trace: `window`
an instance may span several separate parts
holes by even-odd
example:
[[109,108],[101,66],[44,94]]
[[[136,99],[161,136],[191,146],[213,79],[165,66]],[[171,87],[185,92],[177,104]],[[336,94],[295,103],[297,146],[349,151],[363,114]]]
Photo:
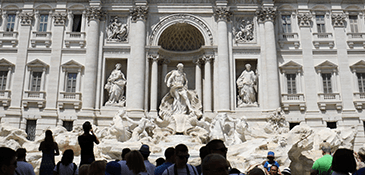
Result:
[[337,128],[337,123],[335,122],[327,122],[327,128],[333,129]]
[[287,78],[287,88],[288,94],[295,94],[297,93],[296,88],[296,74],[286,74]]
[[39,28],[38,31],[41,32],[46,32],[47,30],[48,15],[46,14],[41,14],[40,17],[39,22],[40,20],[39,24]]
[[67,131],[72,131],[73,127],[73,121],[63,121],[63,127],[65,127]]
[[76,90],[76,89],[77,73],[68,73],[67,78],[67,83],[66,92],[75,92]]
[[14,30],[15,23],[15,19],[16,15],[14,14],[8,14],[7,22],[7,26],[6,31],[9,32],[13,32]]
[[82,16],[81,14],[74,14],[73,21],[72,32],[81,32],[81,28]]
[[31,141],[34,141],[35,140],[36,128],[36,120],[27,120],[26,127],[27,139]]
[[365,77],[365,73],[356,73],[358,81],[359,91],[361,93],[365,93],[365,79],[364,81]]
[[5,90],[6,88],[7,77],[8,71],[0,71],[0,90]]
[[356,15],[350,15],[349,18],[350,23],[350,27],[351,33],[358,33],[358,16]]
[[282,17],[282,26],[283,30],[282,28],[283,33],[291,33],[291,15],[284,15],[280,16]]
[[323,92],[329,94],[327,93],[332,93],[331,78],[331,73],[322,73],[323,87]]
[[31,87],[31,91],[40,91],[41,83],[42,72],[32,72],[32,78]]
[[326,32],[325,27],[325,20],[324,15],[316,15],[317,31],[319,33],[324,33]]

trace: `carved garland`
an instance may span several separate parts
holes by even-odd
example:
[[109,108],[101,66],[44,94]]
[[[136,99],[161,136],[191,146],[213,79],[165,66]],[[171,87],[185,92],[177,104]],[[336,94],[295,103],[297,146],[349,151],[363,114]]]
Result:
[[171,15],[161,20],[152,30],[152,32],[150,36],[150,45],[153,45],[153,42],[156,36],[163,26],[164,26],[168,23],[173,21],[176,20],[172,25],[177,23],[182,22],[177,20],[177,19],[181,19],[182,20],[186,19],[186,22],[193,21],[204,29],[208,36],[210,41],[210,44],[213,45],[213,36],[211,31],[209,28],[203,21],[196,17],[188,14],[173,14],[175,15]]
[[31,25],[32,23],[32,19],[33,21],[34,16],[33,12],[22,12],[19,14],[20,20],[21,25]]
[[272,21],[274,21],[276,16],[276,7],[264,7],[261,9],[256,11],[257,18],[259,22]]

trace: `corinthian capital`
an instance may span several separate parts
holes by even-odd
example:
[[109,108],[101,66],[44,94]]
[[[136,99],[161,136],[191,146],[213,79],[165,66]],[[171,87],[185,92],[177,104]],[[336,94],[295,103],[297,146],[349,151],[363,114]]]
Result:
[[56,12],[52,14],[52,15],[54,19],[54,25],[65,25],[67,17],[67,14],[64,12]]
[[332,16],[332,23],[334,27],[343,27],[345,26],[346,14],[342,12],[338,13],[333,13]]
[[137,6],[133,8],[130,10],[131,18],[132,16],[132,21],[135,22],[139,20],[145,21],[147,18],[148,10],[148,6]]
[[264,7],[256,11],[257,18],[259,22],[272,21],[274,21],[276,16],[276,7]]
[[221,21],[222,20],[227,22],[230,21],[230,16],[233,14],[229,11],[229,7],[216,7],[215,9],[215,13],[214,13],[217,18],[217,21]]
[[100,20],[103,15],[103,13],[101,9],[101,7],[90,7],[88,8],[87,8],[86,12],[86,16],[88,20],[89,23],[90,21],[91,20]]
[[20,20],[21,25],[31,25],[32,23],[33,18],[34,20],[34,13],[32,12],[22,12],[19,14]]
[[303,27],[306,26],[307,26],[307,27],[311,25],[312,17],[311,13],[307,12],[309,13],[298,13],[297,16],[299,24],[299,26]]

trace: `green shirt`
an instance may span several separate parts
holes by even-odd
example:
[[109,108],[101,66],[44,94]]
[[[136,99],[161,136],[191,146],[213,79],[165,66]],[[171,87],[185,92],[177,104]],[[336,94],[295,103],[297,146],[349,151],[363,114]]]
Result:
[[318,170],[320,174],[321,173],[329,170],[332,164],[332,158],[333,160],[332,156],[327,154],[328,155],[325,155],[321,158],[320,158],[314,162],[313,167],[312,165],[312,169],[317,170]]

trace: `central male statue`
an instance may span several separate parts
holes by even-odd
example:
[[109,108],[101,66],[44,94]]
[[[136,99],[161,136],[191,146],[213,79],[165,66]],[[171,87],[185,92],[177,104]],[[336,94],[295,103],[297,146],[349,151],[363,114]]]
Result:
[[[184,66],[181,62],[177,66],[177,70],[172,70],[166,75],[165,80],[166,86],[170,88],[170,91],[163,98],[161,102],[159,114],[164,121],[172,119],[173,123],[177,125],[178,120],[180,123],[180,118],[183,118],[181,122],[184,122],[187,118],[181,116],[188,116],[189,118],[193,117],[200,118],[202,115],[201,110],[202,106],[200,101],[197,95],[196,91],[188,89],[188,81],[186,75],[183,71]],[[179,130],[178,128],[186,128],[180,125],[175,127]]]

